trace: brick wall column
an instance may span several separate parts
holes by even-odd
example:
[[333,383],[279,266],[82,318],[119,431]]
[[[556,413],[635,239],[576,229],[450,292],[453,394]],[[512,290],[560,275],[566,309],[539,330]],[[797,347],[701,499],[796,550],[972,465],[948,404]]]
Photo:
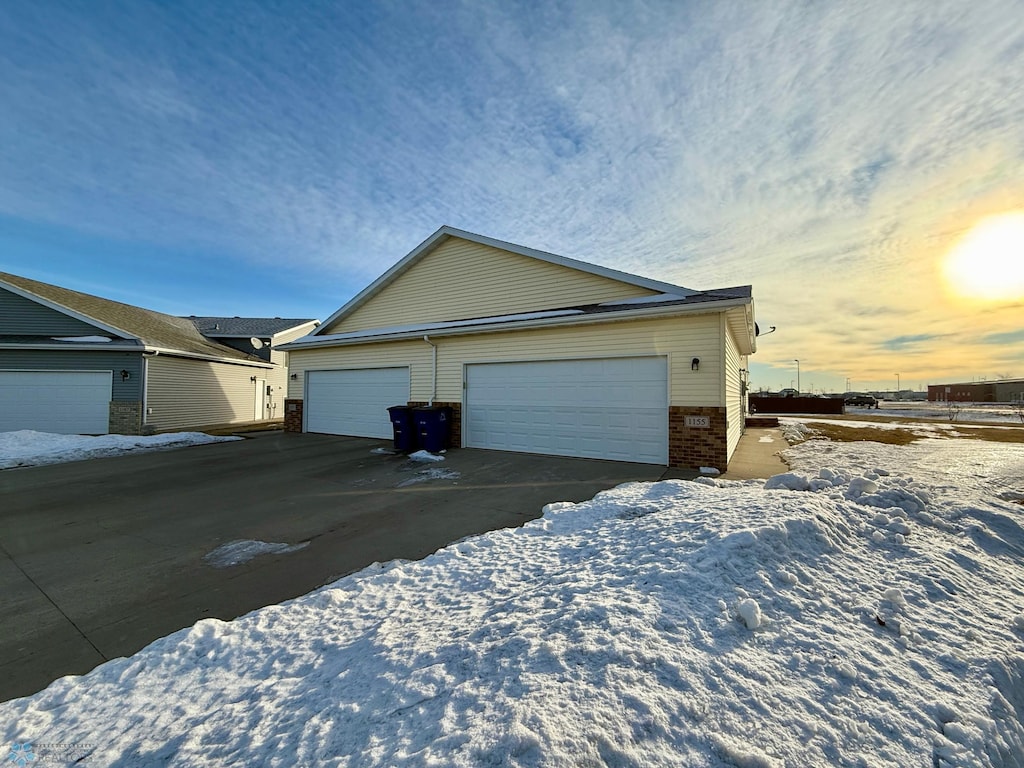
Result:
[[286,398],[284,402],[285,413],[284,414],[284,431],[289,432],[297,432],[301,433],[303,430],[303,400],[299,399],[288,399]]
[[[727,470],[728,456],[728,443],[726,409],[717,407],[669,406],[669,466],[696,469],[703,466],[713,467],[723,472]],[[707,419],[708,427],[686,426],[686,416],[703,417]]]
[[142,434],[142,403],[138,401],[121,401],[111,400],[109,406],[108,431],[112,434],[137,435]]

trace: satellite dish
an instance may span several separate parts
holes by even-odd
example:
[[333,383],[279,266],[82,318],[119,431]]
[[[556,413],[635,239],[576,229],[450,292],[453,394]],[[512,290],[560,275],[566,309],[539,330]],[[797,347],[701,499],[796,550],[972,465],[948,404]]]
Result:
[[257,350],[263,348],[264,344],[262,340],[256,337],[252,337],[250,340],[252,347]]

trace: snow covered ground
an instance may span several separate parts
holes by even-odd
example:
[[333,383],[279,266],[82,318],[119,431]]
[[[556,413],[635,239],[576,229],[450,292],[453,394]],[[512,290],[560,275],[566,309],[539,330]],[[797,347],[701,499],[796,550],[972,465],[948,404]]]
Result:
[[710,479],[622,485],[582,504],[552,503],[539,521],[455,543],[422,561],[379,564],[291,602],[227,622],[206,620],[154,643],[131,658],[114,660],[83,677],[62,678],[35,696],[0,704],[0,739],[40,757],[79,758],[87,765],[592,766],[1019,766],[1024,764],[1024,454],[1022,445],[933,436],[907,446],[813,440],[788,449],[791,471],[769,482]]
[[907,419],[933,419],[956,422],[976,422],[1013,424],[1020,425],[1024,423],[1022,407],[1009,404],[944,403],[921,401],[881,401],[878,409],[849,406],[845,409],[848,415],[875,417],[881,415]]
[[144,436],[107,435],[99,436],[68,435],[23,430],[11,432],[0,432],[0,469],[40,465],[119,455],[134,452],[169,449],[215,442],[239,440],[244,438],[232,436],[218,437],[196,432],[186,432]]

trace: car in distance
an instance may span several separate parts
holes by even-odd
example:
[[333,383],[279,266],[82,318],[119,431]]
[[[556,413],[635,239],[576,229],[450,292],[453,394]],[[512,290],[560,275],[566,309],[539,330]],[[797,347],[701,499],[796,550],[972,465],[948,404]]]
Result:
[[865,393],[849,392],[844,395],[844,404],[848,406],[855,406],[878,407],[878,401],[874,396]]
[[799,393],[796,389],[792,388],[784,388],[779,391],[778,395],[781,397],[798,397]]

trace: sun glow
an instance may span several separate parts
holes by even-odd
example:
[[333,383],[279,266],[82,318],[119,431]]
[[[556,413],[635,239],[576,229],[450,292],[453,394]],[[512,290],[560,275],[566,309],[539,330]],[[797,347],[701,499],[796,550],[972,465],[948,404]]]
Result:
[[944,277],[950,292],[963,298],[986,301],[1009,301],[1024,300],[1024,212],[1013,212],[983,219],[957,242],[947,256],[943,266]]

